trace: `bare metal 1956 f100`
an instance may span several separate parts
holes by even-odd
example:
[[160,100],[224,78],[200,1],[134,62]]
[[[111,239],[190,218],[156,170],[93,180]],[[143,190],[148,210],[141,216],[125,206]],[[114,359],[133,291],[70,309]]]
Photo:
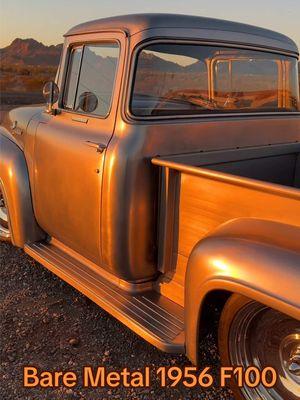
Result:
[[48,107],[21,107],[9,112],[0,129],[0,186],[1,190],[0,233],[2,239],[10,241],[90,298],[142,337],[164,351],[184,353],[195,364],[199,364],[199,342],[215,312],[219,315],[219,349],[223,365],[274,367],[279,376],[272,390],[263,385],[239,387],[234,380],[232,387],[237,399],[299,399],[300,393],[300,120],[298,70],[298,50],[294,42],[285,36],[271,31],[242,24],[206,18],[179,15],[145,14],[102,19],[78,25],[66,33],[63,51],[55,82],[48,82],[43,89]]

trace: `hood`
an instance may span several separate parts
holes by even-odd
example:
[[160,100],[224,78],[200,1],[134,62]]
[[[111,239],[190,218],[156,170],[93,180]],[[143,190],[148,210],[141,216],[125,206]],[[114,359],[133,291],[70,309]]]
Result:
[[35,105],[31,106],[18,107],[4,113],[0,128],[1,129],[1,133],[8,137],[9,139],[14,141],[19,147],[24,148],[24,142],[27,130],[28,125],[31,120],[35,115],[40,113],[44,110],[45,106],[43,105]]

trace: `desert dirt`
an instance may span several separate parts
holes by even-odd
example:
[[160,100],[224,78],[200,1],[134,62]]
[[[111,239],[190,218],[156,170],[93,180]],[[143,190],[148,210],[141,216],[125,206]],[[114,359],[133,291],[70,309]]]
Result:
[[[210,365],[216,384],[213,388],[206,389],[196,388],[190,389],[180,385],[175,388],[161,388],[155,371],[161,366],[177,366],[182,368],[191,365],[185,356],[168,354],[161,352],[136,335],[83,295],[26,255],[23,251],[7,243],[0,243],[0,272],[1,282],[0,305],[1,333],[1,371],[0,398],[5,400],[60,399],[195,399],[229,400],[233,398],[228,390],[219,388],[218,381],[219,359],[214,335],[209,334],[201,344],[202,365],[200,369]],[[83,388],[80,381],[82,370],[85,365],[105,366],[108,371],[121,371],[125,366],[131,371],[149,366],[151,371],[151,384],[149,388]],[[36,366],[39,370],[62,371],[74,371],[79,377],[79,383],[73,388],[23,388],[23,366]]]
[[[79,292],[64,282],[24,253],[22,249],[15,248],[11,244],[0,242],[0,278],[1,282],[0,299],[1,343],[0,366],[0,399],[10,400],[71,399],[103,400],[108,399],[169,399],[229,400],[234,399],[228,389],[219,387],[218,374],[220,366],[216,342],[216,333],[207,335],[200,347],[202,362],[200,369],[210,366],[216,384],[211,388],[187,388],[181,385],[175,388],[162,388],[155,371],[162,366],[177,366],[181,368],[192,365],[185,356],[168,354],[161,352],[139,337]],[[151,371],[151,387],[138,389],[121,387],[115,388],[83,388],[81,382],[82,368],[89,365],[94,367],[103,366],[109,371],[120,371],[126,367],[131,371],[149,366]],[[43,389],[42,388],[23,388],[23,366],[35,366],[41,371],[73,371],[79,376],[79,383],[72,389],[63,387]],[[0,109],[0,119],[13,106],[1,104]]]

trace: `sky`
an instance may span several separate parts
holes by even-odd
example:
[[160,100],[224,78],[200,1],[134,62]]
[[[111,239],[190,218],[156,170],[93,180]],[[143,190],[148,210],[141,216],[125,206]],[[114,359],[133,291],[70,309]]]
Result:
[[72,26],[89,20],[116,15],[146,12],[169,12],[183,14],[199,15],[247,23],[278,31],[289,36],[300,46],[300,0],[163,0],[29,0],[0,0],[0,48],[8,46],[15,37],[26,38],[33,38],[48,45],[61,43],[63,34]]

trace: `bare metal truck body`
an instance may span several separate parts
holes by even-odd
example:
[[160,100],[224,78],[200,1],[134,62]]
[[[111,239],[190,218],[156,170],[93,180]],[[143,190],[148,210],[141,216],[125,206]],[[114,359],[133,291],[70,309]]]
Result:
[[[240,388],[233,382],[233,390],[238,398],[296,399],[299,394],[300,338],[300,118],[297,64],[298,52],[296,45],[283,35],[251,26],[199,17],[151,14],[110,18],[79,25],[67,33],[55,84],[51,85],[49,107],[28,107],[14,109],[8,113],[0,130],[1,237],[24,249],[28,254],[85,294],[144,338],[162,350],[185,353],[193,363],[199,364],[198,346],[203,327],[207,324],[207,308],[216,302],[222,314],[219,324],[219,345],[223,364],[248,366],[257,362],[261,368],[270,363],[280,372],[276,387],[268,391],[260,385],[255,388]],[[276,328],[277,333],[271,347],[258,339],[258,331],[270,335]],[[54,88],[59,90],[58,101],[54,101]]]

